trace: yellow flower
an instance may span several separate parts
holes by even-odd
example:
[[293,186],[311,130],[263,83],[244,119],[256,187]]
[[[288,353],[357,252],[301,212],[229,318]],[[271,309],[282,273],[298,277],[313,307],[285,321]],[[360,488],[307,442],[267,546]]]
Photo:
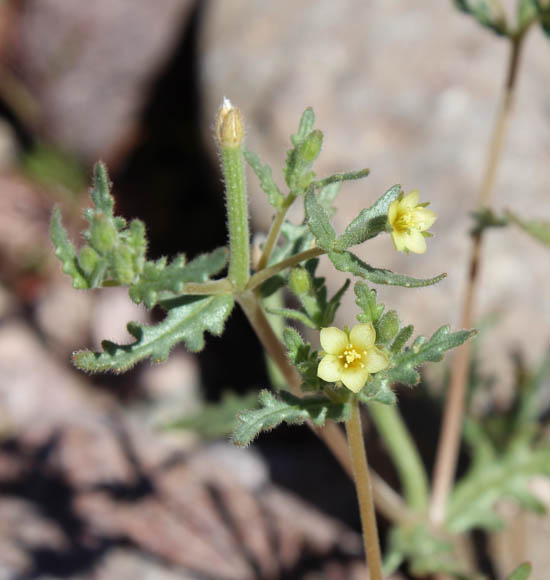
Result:
[[368,380],[370,373],[374,373],[385,369],[389,363],[388,357],[379,349],[375,345],[376,333],[371,323],[357,325],[350,331],[345,332],[335,327],[323,328],[320,333],[320,341],[325,354],[318,366],[317,375],[322,379],[328,382],[335,382],[340,381],[349,389],[355,393],[359,392]]
[[426,246],[425,237],[432,236],[427,231],[433,224],[437,218],[436,214],[432,211],[425,208],[427,204],[419,204],[419,193],[415,190],[407,195],[403,198],[392,201],[388,210],[388,221],[393,230],[391,236],[396,249],[407,253],[410,251],[420,254],[426,252]]

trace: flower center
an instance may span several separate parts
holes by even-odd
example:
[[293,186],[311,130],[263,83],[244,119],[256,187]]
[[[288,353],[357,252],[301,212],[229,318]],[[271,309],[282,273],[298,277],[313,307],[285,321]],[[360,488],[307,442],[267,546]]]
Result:
[[367,352],[363,350],[363,353],[357,351],[355,347],[351,344],[349,344],[339,356],[340,359],[343,359],[344,363],[344,368],[348,368],[351,366],[357,366],[359,360],[359,365],[362,369],[366,365],[362,362],[363,356]]

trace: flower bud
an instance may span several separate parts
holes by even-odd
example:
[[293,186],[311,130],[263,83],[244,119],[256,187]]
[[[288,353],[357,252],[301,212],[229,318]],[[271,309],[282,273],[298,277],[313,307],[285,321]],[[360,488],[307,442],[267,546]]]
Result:
[[228,98],[224,98],[223,103],[218,112],[216,123],[216,135],[221,147],[235,148],[240,146],[243,140],[244,132],[242,117],[240,110],[232,105]]
[[323,140],[323,133],[319,130],[313,130],[306,138],[299,148],[300,156],[307,161],[311,163],[318,157],[321,151]]
[[298,296],[308,293],[311,287],[311,281],[309,273],[302,267],[298,267],[291,270],[289,278],[289,285],[292,292]]
[[390,310],[384,314],[378,324],[378,338],[381,343],[386,343],[393,339],[396,335],[399,330],[399,318],[396,311]]
[[90,237],[91,244],[99,253],[104,254],[112,250],[116,242],[117,234],[116,228],[114,226],[108,219],[103,216],[97,216],[94,221],[91,228],[91,239]]
[[96,251],[88,245],[84,245],[81,249],[78,258],[78,263],[80,267],[86,275],[90,275],[94,270],[98,263],[100,258]]

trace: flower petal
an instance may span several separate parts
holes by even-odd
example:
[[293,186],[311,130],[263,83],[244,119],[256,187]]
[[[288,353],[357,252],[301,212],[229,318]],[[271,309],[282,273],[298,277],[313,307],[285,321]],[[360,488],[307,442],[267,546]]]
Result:
[[350,343],[357,348],[356,349],[361,351],[369,349],[374,345],[376,337],[376,333],[372,324],[368,323],[355,325],[350,333]]
[[388,220],[389,224],[393,227],[393,225],[396,219],[398,211],[398,207],[399,203],[396,199],[390,203],[388,210]]
[[389,364],[389,360],[386,354],[377,347],[375,346],[368,349],[367,354],[364,360],[366,370],[370,373],[375,373],[387,368]]
[[418,205],[419,199],[419,194],[418,190],[414,190],[405,196],[400,202],[402,207],[409,209],[414,209]]
[[420,208],[415,209],[415,220],[420,228],[421,231],[425,231],[429,229],[437,219],[437,215],[431,210],[422,207],[418,207]]
[[394,231],[391,232],[391,237],[395,247],[397,251],[401,251],[401,252],[405,251],[405,245],[404,234],[400,233],[399,233],[394,230]]
[[322,359],[318,366],[317,372],[317,376],[328,382],[335,382],[341,379],[341,374],[343,367],[341,360],[336,355],[327,354]]
[[320,332],[320,342],[323,350],[327,353],[335,355],[339,355],[348,345],[348,338],[345,332],[335,327],[322,328]]
[[411,230],[403,235],[404,244],[406,248],[415,253],[420,254],[424,253],[427,247],[425,239],[421,232],[417,230]]
[[356,393],[360,391],[365,384],[369,376],[369,371],[365,368],[350,368],[346,369],[343,369],[341,375],[340,379],[345,386],[353,392]]

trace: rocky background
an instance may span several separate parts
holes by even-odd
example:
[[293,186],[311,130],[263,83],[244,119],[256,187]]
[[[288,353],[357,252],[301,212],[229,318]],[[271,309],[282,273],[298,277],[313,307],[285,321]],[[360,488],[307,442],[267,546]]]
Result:
[[[336,224],[341,228],[395,182],[419,191],[439,215],[426,255],[398,255],[387,236],[374,240],[358,254],[372,264],[424,278],[446,270],[448,277],[441,285],[421,290],[379,289],[379,295],[426,335],[445,322],[457,327],[467,268],[469,213],[474,207],[493,119],[505,73],[507,45],[452,8],[451,2],[289,1],[96,0],[85,4],[58,0],[4,0],[0,8],[0,578],[158,579],[361,578],[361,554],[353,488],[312,436],[288,430],[262,439],[251,451],[236,450],[224,442],[203,443],[191,432],[160,432],[158,427],[176,414],[191,413],[229,387],[243,392],[266,383],[261,354],[243,318],[234,314],[227,329],[228,341],[215,340],[197,357],[178,349],[165,366],[142,366],[122,377],[81,375],[68,364],[73,349],[98,346],[102,338],[125,341],[127,320],[146,320],[147,314],[116,289],[93,293],[74,292],[53,259],[47,231],[52,204],[59,203],[76,237],[92,163],[102,157],[110,167],[120,214],[141,218],[148,224],[152,256],[205,252],[225,243],[222,185],[212,138],[212,120],[224,94],[240,107],[247,119],[247,146],[272,165],[278,182],[289,139],[305,106],[313,106],[326,139],[317,174],[371,167],[368,180],[344,186]],[[544,355],[550,319],[550,262],[547,251],[516,229],[491,230],[486,237],[477,312],[480,321],[490,315],[497,319],[482,342],[482,368],[496,375],[495,400],[504,405],[511,392],[512,351],[534,364]],[[512,209],[527,217],[550,216],[550,93],[549,44],[538,30],[531,32],[525,45],[516,103],[495,193],[495,209]],[[402,403],[429,464],[438,428],[437,412],[413,393],[402,393]],[[540,570],[550,563],[534,539],[519,553],[501,548],[515,541],[503,537],[496,573],[530,557]],[[250,174],[252,229],[261,233],[269,226],[272,212]],[[374,434],[368,441],[376,468],[395,484],[395,477]],[[521,533],[544,539],[544,521],[529,519]],[[355,317],[352,295],[348,296],[339,321],[347,325]],[[323,264],[332,288],[343,281]],[[249,362],[244,368],[238,353],[249,352]]]

